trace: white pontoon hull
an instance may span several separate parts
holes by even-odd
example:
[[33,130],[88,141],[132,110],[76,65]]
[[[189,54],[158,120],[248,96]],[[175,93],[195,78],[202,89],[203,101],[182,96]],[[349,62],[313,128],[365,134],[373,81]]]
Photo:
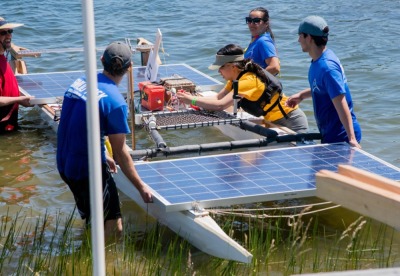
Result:
[[133,200],[150,215],[169,228],[200,250],[206,253],[220,258],[237,261],[245,263],[250,263],[252,259],[252,255],[245,249],[235,241],[229,237],[209,215],[207,212],[182,211],[174,212],[166,212],[157,204],[148,204],[144,203],[138,191],[130,182],[120,170],[114,177],[118,188],[126,195]]

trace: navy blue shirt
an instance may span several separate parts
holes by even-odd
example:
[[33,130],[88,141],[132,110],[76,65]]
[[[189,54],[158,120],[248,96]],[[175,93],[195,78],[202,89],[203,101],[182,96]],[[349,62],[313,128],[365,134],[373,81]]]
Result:
[[[58,139],[57,144],[57,163],[58,171],[71,180],[80,180],[87,179],[89,174],[88,149],[86,115],[86,103],[87,99],[86,82],[85,78],[79,78],[65,91],[59,126],[57,135]],[[115,83],[103,74],[99,72],[98,77],[98,87],[99,115],[101,147],[102,162],[106,163],[105,147],[104,142],[105,136],[112,134],[125,134],[130,133],[128,122],[128,110],[127,105],[124,99]]]

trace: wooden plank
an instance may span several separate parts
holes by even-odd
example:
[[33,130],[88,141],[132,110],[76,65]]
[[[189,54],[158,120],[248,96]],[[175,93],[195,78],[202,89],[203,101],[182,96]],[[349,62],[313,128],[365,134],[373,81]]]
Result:
[[338,173],[368,184],[371,185],[400,194],[400,183],[395,181],[373,173],[348,165],[338,165]]
[[133,64],[128,70],[128,89],[127,93],[128,97],[128,103],[130,111],[131,119],[131,138],[132,148],[134,151],[136,147],[135,134],[135,114],[134,95],[134,87],[133,68]]
[[[31,51],[26,48],[18,46],[12,43],[11,46],[10,52],[13,58],[17,60],[22,58],[23,57],[40,57],[41,55],[41,54],[37,52]],[[23,53],[23,51],[26,51],[26,53]]]
[[370,217],[394,227],[395,228],[400,230],[400,218],[397,213],[397,210],[400,210],[400,194],[391,191],[386,189],[365,183],[347,176],[342,175],[328,170],[322,170],[316,174],[316,196],[339,204],[347,208],[355,211],[363,215]]

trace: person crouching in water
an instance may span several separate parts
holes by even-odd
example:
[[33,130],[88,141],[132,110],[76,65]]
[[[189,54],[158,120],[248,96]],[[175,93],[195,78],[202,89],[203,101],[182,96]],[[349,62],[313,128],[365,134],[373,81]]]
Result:
[[298,133],[306,133],[308,130],[308,124],[307,117],[298,105],[291,107],[284,105],[288,97],[282,92],[282,85],[278,79],[250,59],[244,58],[244,51],[240,46],[233,44],[228,44],[217,52],[214,63],[208,68],[212,70],[218,70],[222,77],[227,81],[223,89],[214,96],[206,97],[197,97],[188,93],[178,92],[177,97],[187,104],[191,104],[204,109],[212,111],[222,111],[232,106],[234,102],[233,95],[233,81],[238,80],[238,95],[240,98],[239,104],[242,109],[252,115],[258,117],[262,116],[266,122],[271,122],[278,125],[286,127]]

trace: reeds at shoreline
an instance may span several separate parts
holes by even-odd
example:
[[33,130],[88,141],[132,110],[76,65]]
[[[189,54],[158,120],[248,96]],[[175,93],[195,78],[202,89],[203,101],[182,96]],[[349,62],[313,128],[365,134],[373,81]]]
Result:
[[[319,215],[303,216],[305,209],[297,216],[275,216],[271,218],[263,216],[242,217],[234,216],[215,217],[223,229],[253,254],[252,264],[244,264],[212,257],[200,252],[167,228],[154,222],[144,231],[136,231],[134,218],[124,219],[124,235],[121,242],[109,244],[105,247],[107,275],[257,275],[262,274],[285,275],[306,273],[392,267],[400,265],[399,233],[392,228],[360,216],[342,231],[337,231],[320,223]],[[92,256],[89,232],[78,228],[74,213],[67,215],[59,214],[27,219],[26,214],[18,213],[13,215],[7,214],[1,215],[0,226],[0,275],[92,275]]]

